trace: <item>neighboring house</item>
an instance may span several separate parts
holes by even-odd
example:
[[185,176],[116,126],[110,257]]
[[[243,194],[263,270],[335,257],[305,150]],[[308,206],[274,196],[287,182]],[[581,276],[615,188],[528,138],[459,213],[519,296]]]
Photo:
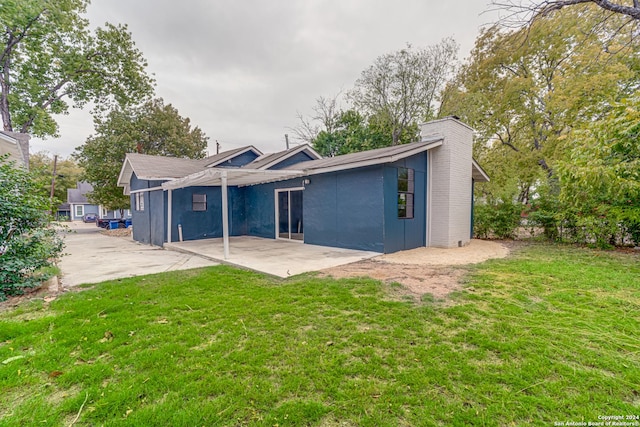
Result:
[[[63,204],[59,209],[59,211],[63,208],[68,212],[69,218],[73,221],[82,220],[85,214],[94,214],[101,218],[120,218],[121,216],[119,211],[110,211],[99,205],[96,205],[88,201],[87,194],[93,191],[92,185],[86,182],[78,182],[76,188],[67,189],[67,203]],[[131,216],[131,210],[126,210],[124,214],[125,218]]]
[[181,159],[128,153],[117,182],[131,197],[133,229],[133,239],[161,247],[165,242],[242,235],[281,239],[299,240],[305,243],[388,253],[424,246],[453,247],[468,245],[472,228],[473,182],[488,181],[488,177],[472,157],[473,129],[454,118],[446,118],[421,125],[422,140],[418,142],[322,159],[308,144],[274,154],[263,155],[253,147],[232,150],[201,160]]
[[59,221],[67,221],[71,220],[71,208],[69,203],[62,203],[62,204],[58,206],[56,214],[56,220]]
[[14,161],[19,165],[23,165],[28,171],[29,167],[29,140],[30,138],[28,134],[4,131],[0,131],[0,156],[8,154],[10,161]]

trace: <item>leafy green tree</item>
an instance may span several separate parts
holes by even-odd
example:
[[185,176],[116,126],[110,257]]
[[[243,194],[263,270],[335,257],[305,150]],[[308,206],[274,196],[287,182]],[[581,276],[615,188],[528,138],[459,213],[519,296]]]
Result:
[[53,229],[49,227],[49,219],[46,213],[49,206],[48,198],[38,194],[38,185],[24,169],[18,168],[4,156],[0,158],[0,300],[4,300],[8,296],[19,294],[26,288],[36,286],[49,277],[45,273],[38,274],[42,268],[52,265],[53,259],[60,255],[63,247],[62,241]]
[[[478,38],[470,59],[447,90],[443,113],[457,115],[477,130],[477,138],[473,153],[492,178],[492,182],[479,187],[485,200],[530,202],[537,190],[555,177],[554,165],[566,155],[565,140],[574,128],[579,128],[599,118],[613,103],[636,90],[638,86],[638,57],[614,32],[620,18],[613,17],[607,24],[608,28],[594,27],[595,15],[575,9],[568,10],[538,19],[531,27],[508,31],[496,26],[487,29]],[[604,51],[605,41],[612,51]]]
[[435,45],[415,50],[409,45],[404,49],[378,57],[370,67],[363,71],[349,95],[357,109],[369,117],[376,116],[390,128],[391,145],[401,144],[401,137],[406,129],[417,123],[433,119],[437,114],[437,105],[448,78],[452,76],[455,69],[458,46],[454,39],[448,38]]
[[630,0],[615,1],[609,0],[544,0],[524,3],[520,1],[508,0],[495,0],[491,3],[500,8],[506,9],[511,20],[515,19],[525,20],[530,23],[537,19],[541,19],[550,14],[568,7],[577,7],[587,5],[592,5],[597,7],[607,14],[618,14],[628,18],[632,21],[636,21],[640,20],[640,2],[637,0],[633,0],[632,5]]
[[378,148],[390,145],[391,141],[389,136],[388,128],[380,127],[376,127],[377,123],[370,119],[369,121],[356,110],[351,109],[346,111],[341,111],[337,113],[335,122],[330,130],[326,129],[319,132],[317,136],[313,141],[313,147],[323,156],[328,157]]
[[562,185],[559,197],[566,210],[576,216],[576,226],[581,227],[586,233],[585,239],[594,241],[600,246],[619,243],[626,237],[630,237],[634,245],[640,245],[640,92],[633,97],[621,100],[600,120],[592,122],[584,129],[574,132],[568,140],[569,156],[559,164],[558,173]]
[[117,187],[117,180],[126,154],[135,152],[144,154],[186,158],[204,158],[208,139],[200,128],[191,126],[190,120],[181,116],[176,108],[169,104],[165,105],[162,99],[154,99],[139,107],[127,110],[115,109],[106,118],[96,120],[95,126],[96,134],[88,138],[84,145],[76,148],[75,156],[85,172],[83,178],[92,184],[94,189],[87,197],[95,203],[100,204],[110,210],[123,210],[129,207],[129,198],[123,195],[122,188]]
[[[55,212],[56,207],[61,203],[66,201],[68,188],[75,188],[83,173],[83,169],[71,158],[64,158],[58,157],[56,164],[56,171],[53,206],[50,211]],[[52,178],[54,165],[54,160],[49,153],[43,151],[30,155],[30,171],[37,185],[39,195],[49,198],[51,193]]]
[[90,0],[4,0],[0,8],[0,109],[4,130],[28,133],[38,136],[55,135],[59,129],[52,115],[67,112],[70,104],[80,108],[91,102],[95,106],[94,113],[104,112],[116,105],[123,107],[143,100],[153,93],[153,80],[145,73],[146,63],[142,54],[135,46],[126,26],[108,24],[91,32],[89,22],[82,16]]

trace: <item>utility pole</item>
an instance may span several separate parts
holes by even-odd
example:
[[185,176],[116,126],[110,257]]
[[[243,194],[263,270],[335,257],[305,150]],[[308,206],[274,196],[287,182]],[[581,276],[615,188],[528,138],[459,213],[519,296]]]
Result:
[[53,205],[55,188],[55,182],[57,170],[57,162],[58,154],[54,155],[54,159],[52,177],[50,195],[50,210],[51,208],[50,214],[53,215],[53,211],[54,207]]
[[216,154],[219,154],[220,150],[220,142],[219,144],[218,140],[216,140]]
[[289,141],[288,134],[283,135],[285,136],[286,145],[286,149],[289,150]]

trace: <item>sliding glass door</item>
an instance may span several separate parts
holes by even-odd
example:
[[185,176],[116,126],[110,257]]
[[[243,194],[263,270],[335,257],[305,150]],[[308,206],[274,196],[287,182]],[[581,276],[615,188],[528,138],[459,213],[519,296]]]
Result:
[[292,188],[290,189],[277,189],[276,192],[276,238],[304,241],[303,218],[303,188]]

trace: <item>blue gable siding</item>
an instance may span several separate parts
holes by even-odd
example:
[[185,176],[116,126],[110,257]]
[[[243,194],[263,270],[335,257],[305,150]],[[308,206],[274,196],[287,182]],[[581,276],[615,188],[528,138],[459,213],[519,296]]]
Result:
[[[153,245],[162,246],[165,238],[166,210],[166,196],[162,190],[155,190],[141,193],[144,200],[144,211],[139,211],[135,210],[135,194],[132,194],[130,199],[132,211],[133,231],[133,236],[134,240],[144,243]],[[131,191],[157,187],[161,185],[163,181],[151,181],[138,179],[134,173],[131,179]]]
[[277,170],[282,169],[289,166],[302,162],[312,160],[316,160],[304,152],[299,152],[294,155],[271,167],[268,169]]
[[[384,210],[385,214],[384,229],[385,239],[384,252],[388,253],[425,246],[426,230],[426,183],[427,153],[422,153],[394,163],[384,167],[384,193],[385,203]],[[397,203],[398,167],[414,168],[414,219],[398,219]]]
[[384,251],[383,226],[384,221],[383,172],[382,166],[370,167],[311,176],[311,182],[305,189],[303,207],[304,211],[305,229],[304,242],[312,244],[366,250],[380,252]]
[[247,151],[226,161],[215,166],[216,167],[240,167],[245,165],[255,160],[259,156],[252,151]]

